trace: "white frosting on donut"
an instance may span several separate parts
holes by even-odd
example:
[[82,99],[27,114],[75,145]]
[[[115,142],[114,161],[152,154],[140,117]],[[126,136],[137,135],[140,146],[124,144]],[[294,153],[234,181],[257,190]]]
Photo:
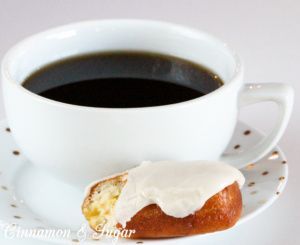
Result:
[[211,161],[191,161],[187,162],[171,161],[151,162],[147,161],[142,163],[141,165],[128,171],[129,175],[126,183],[116,203],[114,210],[115,220],[125,228],[128,221],[138,212],[143,208],[151,204],[156,204],[168,215],[173,216],[178,218],[182,218],[194,213],[195,211],[200,210],[208,199],[236,181],[241,189],[246,180],[240,171],[226,163]]

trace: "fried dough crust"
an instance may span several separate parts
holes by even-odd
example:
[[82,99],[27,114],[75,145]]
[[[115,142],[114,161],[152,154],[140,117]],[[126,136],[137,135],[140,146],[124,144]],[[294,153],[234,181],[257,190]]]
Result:
[[[235,225],[241,215],[242,207],[242,198],[238,183],[234,182],[233,184],[228,186],[207,200],[204,206],[198,211],[183,218],[175,218],[164,213],[158,205],[152,204],[145,207],[133,216],[130,221],[126,223],[126,230],[135,230],[135,233],[132,233],[130,238],[166,238],[192,235],[209,233],[228,229]],[[90,226],[93,230],[97,231],[97,225],[114,220],[113,211],[114,205],[127,181],[127,173],[116,177],[99,182],[91,188],[90,194],[86,197],[82,206],[82,211],[88,221]],[[116,222],[112,226],[110,223],[110,229],[118,229],[123,230],[122,224]],[[110,197],[109,191],[114,192]],[[102,191],[103,197],[99,198]]]

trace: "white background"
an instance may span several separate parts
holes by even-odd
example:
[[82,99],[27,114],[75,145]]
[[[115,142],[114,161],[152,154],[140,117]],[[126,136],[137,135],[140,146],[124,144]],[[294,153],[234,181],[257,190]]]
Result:
[[[209,32],[230,44],[240,53],[244,60],[246,70],[245,83],[262,83],[277,82],[291,84],[295,90],[295,102],[293,114],[287,129],[279,144],[286,156],[290,172],[286,188],[275,203],[265,211],[251,220],[231,230],[202,238],[198,243],[203,245],[222,244],[267,245],[300,244],[300,232],[299,228],[300,212],[300,190],[299,153],[300,139],[299,134],[300,124],[300,99],[298,95],[300,88],[300,1],[294,0],[254,0],[250,1],[236,0],[219,1],[213,0],[101,0],[0,0],[0,61],[12,45],[24,38],[37,32],[53,27],[77,21],[92,19],[121,18],[135,18],[160,20],[187,25]],[[240,119],[266,133],[270,131],[276,120],[277,108],[271,103],[263,103],[241,110]],[[32,240],[6,240],[0,233],[0,243],[9,245],[48,244]],[[5,118],[2,97],[0,92],[0,120]]]

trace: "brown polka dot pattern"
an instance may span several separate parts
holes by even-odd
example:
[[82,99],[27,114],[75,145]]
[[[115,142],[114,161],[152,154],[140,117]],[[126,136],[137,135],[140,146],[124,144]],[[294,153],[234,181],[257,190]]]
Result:
[[250,130],[246,130],[244,133],[244,135],[248,135],[252,132]]
[[251,182],[247,185],[250,187],[255,185],[255,182]]
[[100,241],[100,239],[91,239],[94,241]]
[[[247,170],[244,172],[250,176],[247,180],[248,186],[245,186],[244,191],[252,201],[251,205],[248,203],[243,204],[244,212],[249,213],[248,209],[253,209],[253,204],[255,203],[256,208],[263,207],[265,202],[271,202],[268,195],[272,195],[273,198],[280,195],[282,191],[281,185],[285,182],[279,182],[285,180],[285,173],[283,170],[288,167],[283,164],[287,164],[286,160],[282,159],[281,153],[276,148],[270,152],[265,161],[273,159],[276,164],[272,164],[271,168],[265,165],[261,165],[260,161],[254,164],[250,164],[241,171]],[[13,197],[6,205],[9,211],[8,215],[10,219],[14,218],[16,222],[24,222],[23,226],[27,220],[28,215],[26,213],[22,213],[24,204],[22,204],[23,200],[16,199],[18,197]],[[246,130],[250,127],[244,127],[243,130],[238,131],[239,133],[240,140],[231,145],[231,151],[237,150],[236,152],[247,145],[245,142],[252,140],[256,134],[256,130]],[[16,163],[19,159],[18,154],[23,158],[23,153],[16,145],[6,150],[11,158]],[[270,193],[266,193],[267,195],[262,195],[261,186],[263,189],[265,181],[271,181],[278,184],[278,188],[270,190]],[[2,182],[2,184],[8,186],[0,186],[4,191],[0,192],[4,196],[14,190],[13,185],[7,184],[11,182]],[[40,230],[49,228],[48,225],[43,223],[43,221],[33,216],[30,220],[37,228],[37,225],[45,225],[48,228],[38,227]],[[11,130],[7,126],[2,128],[2,134],[11,137]],[[68,237],[68,242],[75,242],[80,243],[80,239],[72,239],[77,237],[73,235],[78,231],[71,231],[73,237]],[[101,242],[101,239],[94,239],[90,236],[89,240]],[[143,241],[139,241],[135,240],[136,244],[143,244]],[[0,179],[6,174],[2,171],[2,177],[0,172]],[[280,172],[276,173],[278,168],[280,168]],[[245,136],[250,135],[249,138]],[[42,222],[40,224],[36,221]],[[252,174],[255,173],[255,176]]]

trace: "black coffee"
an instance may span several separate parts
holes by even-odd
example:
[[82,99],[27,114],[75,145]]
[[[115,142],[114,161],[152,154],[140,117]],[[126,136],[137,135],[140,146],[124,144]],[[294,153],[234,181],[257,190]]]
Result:
[[64,59],[41,68],[32,74],[24,81],[23,86],[33,92],[49,99],[70,104],[93,107],[120,108],[147,107],[164,105],[177,103],[189,100],[202,96],[215,90],[223,84],[218,76],[202,66],[186,60],[156,53],[138,52],[116,52],[96,53]]

